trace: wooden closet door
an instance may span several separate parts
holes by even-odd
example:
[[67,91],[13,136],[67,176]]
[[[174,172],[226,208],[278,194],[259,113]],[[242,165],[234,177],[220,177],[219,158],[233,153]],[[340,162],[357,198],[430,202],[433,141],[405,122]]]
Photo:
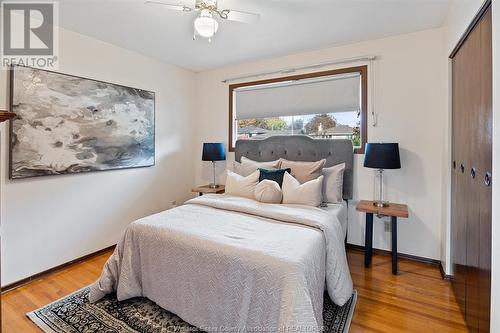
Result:
[[478,154],[478,162],[477,183],[479,195],[479,245],[478,288],[479,292],[478,325],[479,332],[489,332],[490,324],[491,268],[491,246],[492,200],[491,185],[485,184],[485,178],[486,174],[490,175],[492,170],[492,36],[491,7],[485,14],[480,24],[481,34],[481,107],[477,116]]
[[483,13],[458,50],[453,57],[452,68],[453,72],[452,93],[453,112],[452,117],[452,155],[455,166],[452,170],[451,220],[452,224],[452,262],[454,270],[453,287],[458,302],[471,332],[488,332],[490,319],[491,261],[491,187],[485,184],[485,175],[491,175],[492,140],[492,51],[491,28],[491,9],[485,7]]
[[[453,92],[452,137],[452,152],[454,164],[452,171],[452,210],[451,214],[452,240],[452,255],[453,277],[452,282],[456,298],[465,317],[466,283],[466,275],[467,271],[466,264],[466,224],[464,204],[466,201],[464,197],[465,193],[464,188],[463,177],[461,169],[465,159],[465,142],[463,133],[465,130],[464,112],[465,106],[466,85],[467,79],[466,77],[468,60],[467,53],[460,50],[453,59],[452,68],[453,66]],[[467,48],[464,44],[463,49]]]
[[466,286],[466,320],[471,332],[477,332],[479,324],[479,217],[479,194],[478,177],[471,177],[475,169],[477,174],[479,154],[480,132],[478,124],[478,116],[481,111],[481,79],[482,75],[481,52],[481,25],[478,25],[470,34],[466,42],[464,51],[466,52],[468,60],[467,83],[467,87],[465,97],[465,129],[462,135],[466,141],[464,163],[466,166],[464,174],[462,174],[466,200],[464,204],[465,209],[466,229],[466,263],[467,267]]

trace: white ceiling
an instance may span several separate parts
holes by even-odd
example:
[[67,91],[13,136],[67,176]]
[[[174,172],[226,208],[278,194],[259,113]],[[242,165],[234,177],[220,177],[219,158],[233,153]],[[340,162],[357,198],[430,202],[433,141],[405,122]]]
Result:
[[[143,0],[60,0],[60,26],[140,53],[145,55],[195,71],[200,71],[225,65],[331,46],[438,27],[443,23],[448,7],[448,0],[229,0],[219,0],[219,9],[227,8],[261,14],[260,22],[248,24],[226,21],[220,22],[219,31],[210,44],[204,39],[192,40],[194,12],[186,13],[168,10],[160,6],[146,5]],[[193,5],[195,0],[169,0],[175,4]]]

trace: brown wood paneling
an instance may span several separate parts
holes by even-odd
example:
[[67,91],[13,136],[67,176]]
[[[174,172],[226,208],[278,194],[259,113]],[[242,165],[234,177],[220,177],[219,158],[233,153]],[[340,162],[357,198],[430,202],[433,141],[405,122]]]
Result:
[[471,32],[468,39],[464,45],[467,59],[466,78],[466,89],[463,99],[466,106],[463,116],[464,118],[464,132],[462,136],[466,141],[464,146],[465,154],[465,160],[467,166],[463,175],[465,196],[466,201],[463,203],[465,210],[466,228],[467,232],[466,237],[466,258],[467,266],[466,289],[466,319],[471,332],[477,332],[478,328],[479,297],[478,278],[479,254],[479,189],[477,185],[477,178],[471,177],[471,170],[476,169],[478,164],[479,130],[477,120],[478,115],[481,110],[481,60],[480,56],[481,46],[481,30],[479,26]]
[[454,53],[452,65],[453,74],[452,85],[452,161],[451,188],[452,263],[454,268],[453,287],[458,302],[471,332],[489,332],[489,326],[491,275],[491,188],[484,184],[484,176],[487,172],[491,173],[492,142],[491,138],[492,124],[492,83],[491,8],[482,8],[480,17],[475,19],[473,26]]
[[477,184],[479,195],[479,243],[478,282],[479,299],[478,316],[478,328],[479,332],[489,332],[490,324],[491,270],[491,247],[492,199],[491,186],[485,185],[484,178],[486,173],[491,173],[492,167],[492,20],[491,7],[486,12],[480,24],[481,34],[481,107],[477,117],[478,150],[478,161]]
[[452,148],[455,164],[453,171],[452,186],[454,195],[452,205],[452,256],[453,274],[452,283],[457,300],[465,317],[466,269],[466,249],[464,245],[466,242],[466,227],[463,210],[464,196],[463,173],[462,171],[465,167],[465,159],[463,134],[464,128],[463,114],[464,107],[463,96],[465,96],[465,86],[466,78],[464,74],[467,65],[465,52],[459,52],[455,57],[452,64],[453,72],[453,91],[452,95],[453,111],[452,118],[453,128],[452,132],[453,138]]

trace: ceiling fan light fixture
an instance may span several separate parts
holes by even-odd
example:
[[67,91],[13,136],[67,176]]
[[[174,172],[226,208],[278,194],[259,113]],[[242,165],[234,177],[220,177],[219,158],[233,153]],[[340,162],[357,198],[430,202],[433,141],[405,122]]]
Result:
[[218,30],[218,22],[213,18],[212,13],[208,10],[202,10],[199,17],[195,19],[194,24],[194,28],[197,34],[205,38],[210,38],[214,36]]
[[260,15],[258,14],[228,9],[219,9],[217,5],[217,0],[194,0],[195,2],[194,7],[192,7],[176,4],[172,4],[168,2],[173,0],[145,0],[145,4],[151,4],[162,5],[167,9],[185,12],[190,12],[192,11],[199,12],[199,16],[196,17],[193,23],[193,41],[199,36],[205,38],[210,42],[212,37],[218,32],[219,22],[214,18],[216,17],[223,21],[233,21],[247,23],[253,23],[260,19]]

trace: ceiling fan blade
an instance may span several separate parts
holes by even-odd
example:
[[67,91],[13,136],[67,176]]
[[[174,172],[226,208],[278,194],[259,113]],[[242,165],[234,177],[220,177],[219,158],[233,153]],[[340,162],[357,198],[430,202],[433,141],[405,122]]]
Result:
[[162,1],[152,0],[146,0],[145,3],[146,4],[154,4],[161,5],[168,9],[173,10],[181,11],[185,12],[189,12],[193,10],[192,8],[186,6],[180,5],[176,5],[167,3]]
[[233,10],[224,10],[221,12],[224,16],[221,15],[222,18],[232,21],[234,21],[246,23],[253,23],[257,22],[260,18],[260,14],[245,12]]

